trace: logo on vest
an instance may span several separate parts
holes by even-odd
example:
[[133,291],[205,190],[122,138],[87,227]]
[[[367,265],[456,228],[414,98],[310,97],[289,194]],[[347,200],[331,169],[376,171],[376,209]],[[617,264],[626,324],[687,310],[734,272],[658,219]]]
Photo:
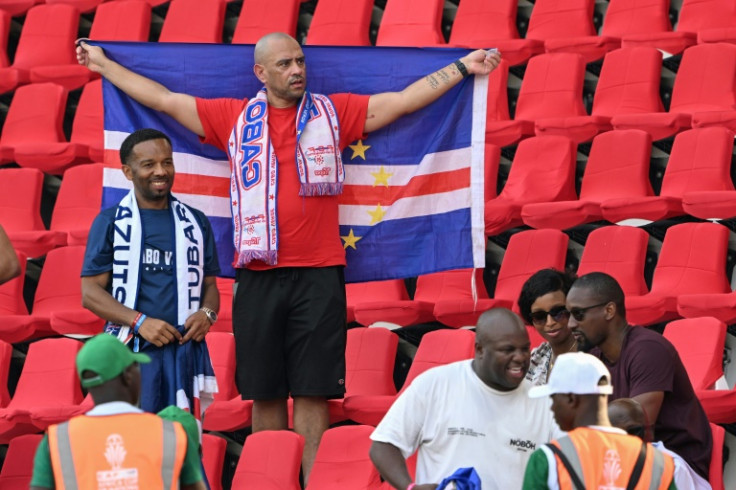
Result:
[[96,473],[98,489],[121,490],[136,490],[139,488],[138,483],[138,468],[123,468],[122,466],[127,452],[124,447],[122,435],[116,434],[111,434],[106,441],[106,447],[104,455],[108,463],[112,469],[99,471]]
[[530,440],[514,439],[510,439],[509,444],[511,447],[523,452],[534,451],[536,448],[536,443]]
[[624,487],[618,486],[617,487],[616,482],[621,474],[622,473],[621,460],[619,453],[614,449],[610,449],[606,451],[603,461],[603,469],[602,476],[606,483],[598,486],[598,490],[624,490]]

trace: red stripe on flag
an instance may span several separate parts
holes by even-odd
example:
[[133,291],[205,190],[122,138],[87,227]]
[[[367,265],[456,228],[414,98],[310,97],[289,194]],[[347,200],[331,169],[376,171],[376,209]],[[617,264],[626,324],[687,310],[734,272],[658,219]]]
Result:
[[195,174],[177,173],[175,177],[174,184],[172,191],[178,193],[208,195],[216,197],[224,197],[229,199],[229,188],[230,178],[208,176]]
[[465,168],[446,172],[437,172],[432,174],[415,176],[404,186],[366,185],[346,185],[339,200],[340,204],[349,205],[366,205],[375,206],[377,202],[383,205],[390,205],[402,198],[414,197],[452,191],[469,187],[470,183],[470,168]]

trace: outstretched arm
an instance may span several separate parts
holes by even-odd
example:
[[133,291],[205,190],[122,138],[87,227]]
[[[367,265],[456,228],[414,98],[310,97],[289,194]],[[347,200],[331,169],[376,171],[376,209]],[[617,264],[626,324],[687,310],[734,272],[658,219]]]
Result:
[[199,136],[204,136],[204,130],[197,111],[195,98],[191,95],[173,92],[159,83],[131,71],[106,57],[102,48],[80,41],[77,46],[76,53],[79,64],[86,66],[92,71],[99,73],[114,85],[140,103],[155,110],[165,113]]
[[18,258],[13,246],[1,225],[0,228],[0,284],[2,284],[19,275],[20,275],[21,269]]
[[[364,129],[366,133],[379,129],[391,123],[402,116],[416,111],[430,104],[448,91],[462,80],[465,75],[460,70],[456,64],[453,63],[413,83],[400,92],[389,92],[372,95],[369,99],[367,116]],[[457,60],[465,67],[468,75],[487,75],[499,65],[501,55],[496,51],[477,50]]]

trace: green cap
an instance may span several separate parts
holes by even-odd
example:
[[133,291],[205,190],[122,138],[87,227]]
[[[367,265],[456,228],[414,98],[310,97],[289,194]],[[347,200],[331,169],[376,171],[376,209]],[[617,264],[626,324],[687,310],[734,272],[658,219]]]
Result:
[[170,405],[156,414],[163,419],[175,422],[179,422],[183,427],[189,440],[191,440],[193,444],[199,444],[200,440],[200,433],[197,421],[191,413],[180,408],[174,405]]
[[[136,362],[141,364],[150,363],[150,357],[141,353],[134,353],[116,337],[104,333],[97,335],[86,342],[77,355],[76,360],[76,366],[82,387],[88,388],[101,385],[119,376],[127,367]],[[91,371],[97,375],[93,377],[82,378],[83,371]]]

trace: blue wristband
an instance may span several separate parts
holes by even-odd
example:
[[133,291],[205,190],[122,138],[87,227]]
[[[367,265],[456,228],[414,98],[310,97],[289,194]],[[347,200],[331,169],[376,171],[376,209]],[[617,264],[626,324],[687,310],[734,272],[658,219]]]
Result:
[[147,317],[145,314],[142,314],[134,326],[134,333],[137,335],[140,327]]

